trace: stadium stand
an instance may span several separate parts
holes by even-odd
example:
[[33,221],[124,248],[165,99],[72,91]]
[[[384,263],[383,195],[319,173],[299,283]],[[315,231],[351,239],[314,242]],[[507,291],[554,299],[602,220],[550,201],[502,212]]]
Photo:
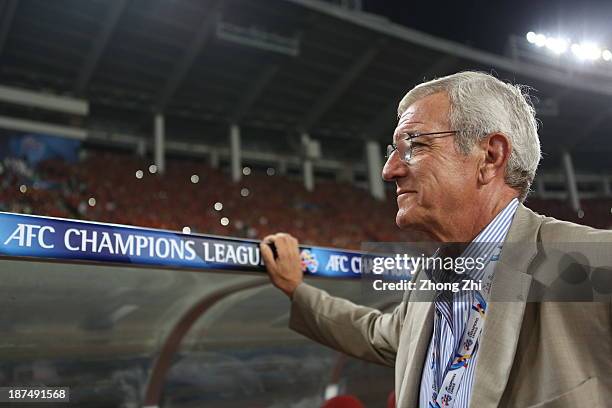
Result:
[[[239,183],[232,183],[229,176],[222,171],[191,159],[169,159],[167,172],[163,175],[149,173],[149,161],[131,154],[112,151],[90,150],[88,155],[79,163],[71,164],[56,159],[44,161],[34,170],[14,158],[6,165],[0,195],[0,208],[9,211],[175,230],[188,226],[192,232],[255,238],[281,230],[298,236],[304,243],[344,248],[358,249],[363,241],[398,241],[419,238],[415,235],[401,231],[394,224],[395,201],[390,190],[384,203],[377,201],[364,189],[332,181],[320,181],[313,192],[306,191],[301,182],[282,175],[270,175],[255,170]],[[582,199],[583,215],[581,219],[563,200],[539,198],[528,198],[528,206],[537,211],[561,219],[601,228],[609,228],[612,198]],[[228,226],[221,225],[220,220],[223,216],[231,220]],[[218,201],[224,206],[219,212],[214,206]],[[191,181],[193,174],[199,176],[196,184]],[[139,169],[143,175],[140,179],[135,176]],[[94,206],[89,203],[91,198],[95,199]]]
[[[30,181],[6,169],[9,174],[3,180],[4,187],[0,200],[1,209],[11,211],[176,230],[189,226],[192,232],[253,238],[281,230],[300,236],[305,243],[358,249],[361,242],[378,240],[393,241],[407,238],[393,224],[394,201],[378,202],[362,189],[333,182],[321,182],[314,193],[307,192],[300,182],[280,175],[269,176],[255,172],[238,184],[232,183],[227,175],[206,165],[187,160],[169,160],[167,173],[162,175],[148,173],[148,163],[131,155],[98,151],[76,165],[54,160],[45,161],[39,165]],[[220,217],[228,217],[231,221],[227,227],[220,225]],[[224,208],[217,212],[213,205],[220,201]],[[199,176],[199,183],[192,183],[190,177],[195,174]],[[134,176],[139,169],[145,174],[141,180]],[[19,192],[22,184],[29,185],[25,193]],[[88,200],[95,197],[95,205],[90,207]]]

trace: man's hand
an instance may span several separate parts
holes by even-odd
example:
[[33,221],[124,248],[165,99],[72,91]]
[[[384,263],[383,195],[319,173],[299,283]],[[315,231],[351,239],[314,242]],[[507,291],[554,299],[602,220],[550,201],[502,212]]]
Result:
[[[299,251],[298,242],[295,238],[288,234],[284,233],[278,233],[265,237],[260,244],[260,250],[268,272],[271,282],[278,288],[291,298],[296,288],[303,281],[303,275],[301,267],[301,260]],[[275,255],[270,245],[274,245],[276,254]]]

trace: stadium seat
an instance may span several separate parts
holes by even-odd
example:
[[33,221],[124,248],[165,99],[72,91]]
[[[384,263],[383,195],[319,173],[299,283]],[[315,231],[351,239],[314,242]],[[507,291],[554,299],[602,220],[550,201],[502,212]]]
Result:
[[323,404],[322,408],[366,408],[361,401],[355,397],[350,395],[343,395],[341,396],[337,396],[332,398],[328,400]]

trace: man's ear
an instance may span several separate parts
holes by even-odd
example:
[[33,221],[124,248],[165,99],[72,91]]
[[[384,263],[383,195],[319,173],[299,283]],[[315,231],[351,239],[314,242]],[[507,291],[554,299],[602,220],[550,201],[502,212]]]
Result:
[[479,170],[479,182],[482,184],[487,184],[494,180],[497,177],[504,176],[505,168],[512,149],[509,139],[503,133],[494,133],[489,135],[481,141],[481,147],[484,153],[484,159],[481,164]]

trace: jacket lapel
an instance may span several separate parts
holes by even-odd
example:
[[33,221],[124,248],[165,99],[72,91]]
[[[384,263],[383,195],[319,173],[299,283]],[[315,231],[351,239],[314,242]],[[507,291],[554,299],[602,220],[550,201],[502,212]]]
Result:
[[514,361],[526,303],[533,278],[526,272],[537,251],[537,236],[542,219],[521,204],[517,210],[503,248],[501,257],[495,270],[485,324],[479,343],[478,358],[469,408],[477,408],[498,407]]
[[[414,291],[406,301],[406,317],[400,341],[401,348],[398,352],[404,362],[399,364],[399,369],[396,373],[396,391],[398,408],[410,408],[418,406],[422,371],[433,329],[433,302],[435,295],[435,291]],[[428,278],[421,268],[414,279],[417,284],[422,280]]]

